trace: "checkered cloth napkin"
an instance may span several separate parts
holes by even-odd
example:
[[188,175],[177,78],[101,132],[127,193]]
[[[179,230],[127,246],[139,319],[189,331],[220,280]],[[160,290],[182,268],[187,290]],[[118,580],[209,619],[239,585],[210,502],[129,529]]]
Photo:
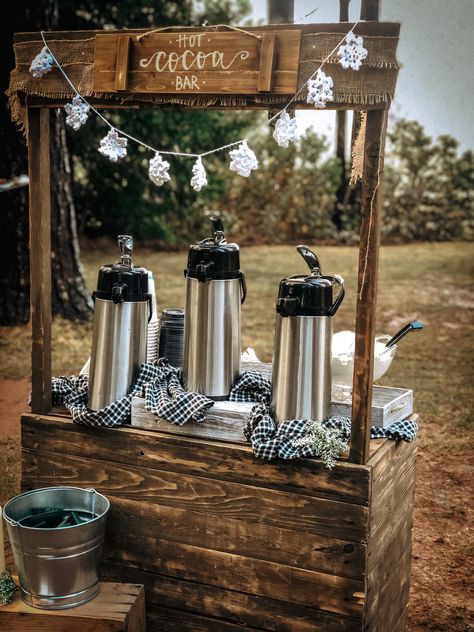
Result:
[[131,412],[131,402],[132,396],[140,396],[145,398],[145,409],[175,425],[182,425],[191,420],[202,421],[207,410],[213,406],[214,402],[206,397],[197,393],[185,391],[180,382],[181,371],[169,365],[166,360],[160,360],[157,365],[145,364],[141,365],[138,377],[131,393],[98,411],[93,411],[87,408],[88,386],[88,375],[52,378],[52,387],[53,405],[63,405],[69,410],[75,423],[91,426],[97,426],[116,427],[128,422]]
[[[229,398],[231,401],[258,402],[251,412],[244,433],[247,439],[251,443],[255,456],[266,459],[279,458],[287,459],[314,456],[310,446],[294,446],[296,439],[305,436],[308,420],[294,420],[286,421],[277,426],[270,414],[269,407],[271,388],[271,382],[265,378],[257,371],[247,371],[242,374],[233,387]],[[385,438],[410,442],[415,439],[418,427],[415,421],[404,420],[396,423],[387,428],[371,427],[371,438]],[[334,416],[322,423],[324,428],[341,430],[344,438],[348,439],[350,435],[351,424],[349,418]]]

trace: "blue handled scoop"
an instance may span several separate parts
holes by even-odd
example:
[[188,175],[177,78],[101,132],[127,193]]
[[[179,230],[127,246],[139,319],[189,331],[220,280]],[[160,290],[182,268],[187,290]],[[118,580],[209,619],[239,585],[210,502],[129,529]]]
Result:
[[419,321],[412,321],[406,325],[385,344],[386,348],[390,348],[396,344],[405,336],[411,331],[415,331],[423,329],[424,325]]

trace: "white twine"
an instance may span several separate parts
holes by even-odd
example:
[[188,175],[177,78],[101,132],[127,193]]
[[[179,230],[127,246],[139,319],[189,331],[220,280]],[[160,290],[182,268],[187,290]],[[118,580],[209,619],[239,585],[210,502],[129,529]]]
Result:
[[44,31],[40,32],[44,44],[54,61],[56,65],[72,89],[81,100],[87,104],[90,108],[110,129],[115,131],[147,149],[155,153],[159,153],[163,155],[169,155],[181,157],[196,158],[207,156],[237,145],[248,139],[241,139],[217,148],[201,153],[176,152],[167,150],[157,149],[116,127],[109,122],[85,97],[81,95],[59,63],[57,59],[49,47],[44,36]]
[[307,86],[308,81],[314,78],[317,74],[323,67],[328,60],[335,52],[344,42],[349,32],[354,30],[357,25],[359,24],[360,20],[356,22],[351,28],[331,51],[321,63],[319,67],[305,80],[300,88],[293,96],[290,100],[283,108],[270,118],[268,122],[269,124],[277,118],[283,113],[287,111],[288,107],[294,102],[299,95]]
[[[50,54],[59,70],[67,82],[78,97],[87,104],[90,108],[110,129],[115,131],[132,141],[155,153],[172,156],[192,158],[204,157],[224,150],[239,144],[247,140],[246,138],[200,153],[179,152],[167,150],[157,149],[118,128],[113,125],[95,108],[91,104],[85,97],[81,95],[68,76],[49,47],[44,36],[44,32],[41,30],[41,37],[46,48]],[[301,87],[293,96],[284,107],[275,114],[268,120],[268,124],[270,124],[283,113],[286,112],[289,107],[306,87],[308,81],[314,78],[337,49],[342,45],[346,38],[346,33],[340,41],[325,58],[320,65],[303,83]],[[348,32],[353,31],[360,21],[356,21]],[[316,9],[300,19],[303,19],[316,11]]]

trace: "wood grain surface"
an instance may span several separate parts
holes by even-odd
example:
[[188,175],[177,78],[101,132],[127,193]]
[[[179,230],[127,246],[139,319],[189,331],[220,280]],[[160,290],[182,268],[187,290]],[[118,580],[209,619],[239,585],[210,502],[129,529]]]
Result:
[[143,585],[105,582],[101,582],[99,594],[91,601],[81,606],[68,609],[55,611],[33,608],[22,601],[20,594],[16,593],[12,604],[0,607],[0,629],[10,632],[145,632],[145,602]]
[[301,34],[298,30],[278,30],[273,32],[254,32],[258,37],[246,33],[189,31],[185,33],[157,32],[142,37],[119,33],[98,33],[95,38],[94,71],[93,87],[96,92],[113,92],[121,90],[137,93],[222,94],[250,94],[270,91],[274,94],[293,94],[297,87]]
[[[267,462],[255,457],[250,446],[145,431],[126,426],[119,429],[99,428],[89,428],[75,424],[67,417],[24,415],[22,419],[22,445],[33,452],[40,450],[60,455],[79,456],[86,458],[173,472],[191,473],[213,479],[234,481],[252,485],[256,483],[262,487],[364,505],[368,504],[369,495],[370,471],[369,467],[350,464],[341,460],[333,470],[328,470],[319,459],[299,459],[297,468],[294,461],[279,460]],[[377,447],[385,445],[386,440],[373,442]]]
[[27,140],[28,146],[29,192],[29,229],[30,251],[30,294],[32,337],[32,397],[31,406],[33,412],[46,413],[51,409],[51,255],[51,202],[50,179],[50,114],[48,109],[43,108],[39,110],[28,110],[28,129]]

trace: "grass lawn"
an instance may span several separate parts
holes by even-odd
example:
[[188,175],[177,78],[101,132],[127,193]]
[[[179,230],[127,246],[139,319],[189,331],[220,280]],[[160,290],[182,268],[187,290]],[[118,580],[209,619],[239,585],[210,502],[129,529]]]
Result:
[[[425,323],[425,330],[408,336],[400,345],[392,365],[382,383],[414,389],[415,409],[420,415],[418,474],[414,540],[414,557],[410,630],[464,631],[469,630],[472,613],[466,604],[465,592],[472,573],[467,548],[468,533],[472,522],[472,472],[467,461],[472,449],[469,422],[472,418],[474,387],[474,255],[472,243],[443,243],[388,246],[381,249],[376,333],[394,334],[406,322],[417,319]],[[242,248],[241,266],[247,277],[248,297],[243,309],[243,347],[252,346],[262,361],[271,360],[273,346],[275,303],[280,278],[305,271],[305,264],[294,248],[287,246]],[[186,253],[162,253],[138,248],[135,262],[152,270],[156,280],[159,309],[183,306]],[[53,375],[76,374],[90,354],[92,324],[75,324],[56,318],[53,327]],[[354,328],[358,250],[352,247],[319,247],[314,249],[319,254],[324,273],[340,273],[346,280],[346,299],[333,320],[334,331]],[[0,378],[29,378],[30,331],[28,327],[0,328]],[[117,249],[112,245],[101,250],[85,250],[82,255],[89,289],[93,290],[100,265],[117,259]],[[19,455],[17,442],[8,443],[0,468],[8,467],[9,474],[0,486],[0,498],[15,491],[18,484]]]

